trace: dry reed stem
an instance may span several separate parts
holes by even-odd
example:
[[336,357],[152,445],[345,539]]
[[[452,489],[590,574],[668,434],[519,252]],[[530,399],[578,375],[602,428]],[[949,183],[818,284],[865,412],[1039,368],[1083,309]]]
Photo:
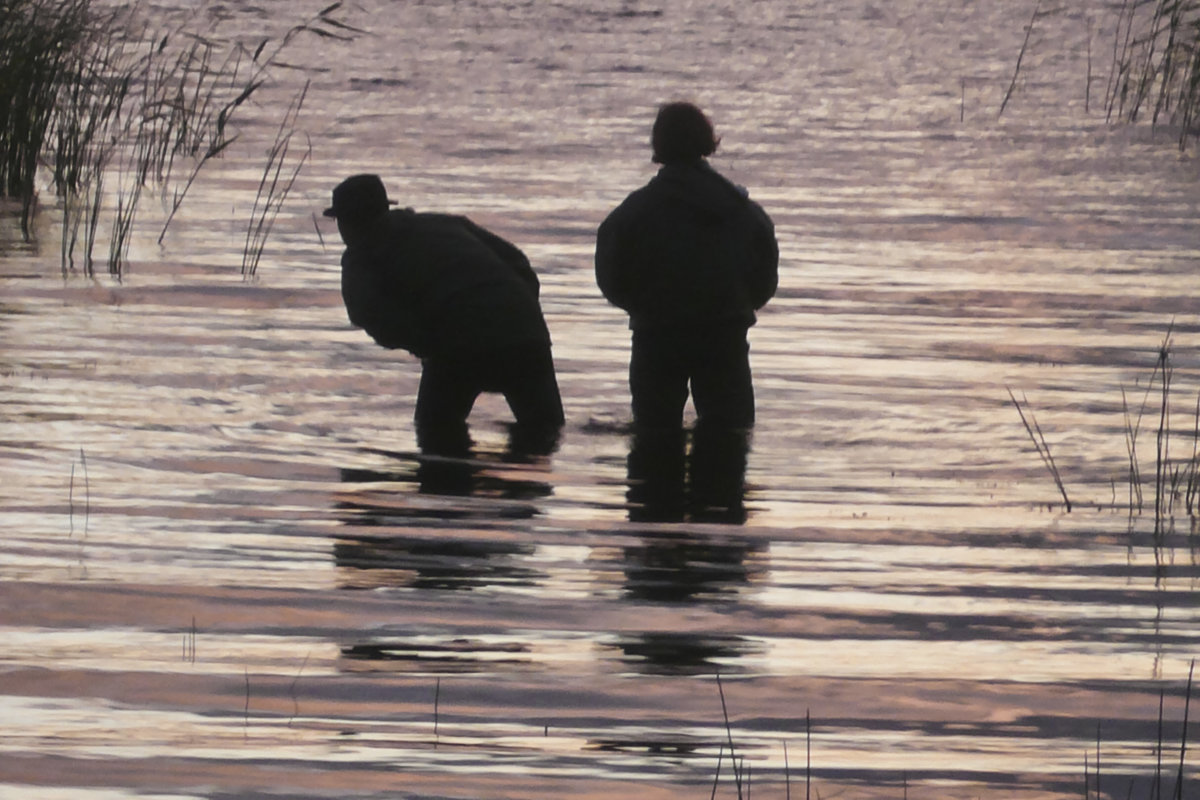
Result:
[[440,676],[436,678],[433,709],[434,715],[434,725],[435,747],[437,746],[439,739],[440,688],[441,684]]
[[1040,0],[1036,0],[1033,12],[1026,30],[1024,39],[1016,60],[1012,77],[1008,88],[1003,99],[998,113],[998,117],[1003,115],[1009,101],[1015,90],[1018,80],[1022,61],[1025,55],[1040,8]]
[[269,158],[258,186],[243,251],[242,274],[249,277],[255,275],[271,229],[283,206],[285,200],[312,152],[312,141],[308,141],[306,152],[300,157],[288,177],[282,175],[287,160],[296,122],[309,87],[307,82],[289,106],[277,131],[275,142],[269,153]]
[[732,734],[723,687],[719,673],[716,673],[716,680],[718,687],[730,754],[730,760],[733,767],[733,772],[739,800],[743,800],[743,791],[741,770],[739,768],[733,741]]
[[1182,800],[1185,774],[1185,766],[1187,747],[1190,705],[1195,663],[1194,658],[1190,664],[1186,689],[1184,710],[1181,735],[1180,756],[1174,797],[1178,800]]
[[[39,163],[48,164],[64,204],[62,272],[74,271],[77,250],[82,250],[82,271],[93,275],[93,256],[102,223],[109,228],[108,271],[118,275],[126,258],[143,186],[157,184],[171,208],[159,237],[160,243],[204,166],[222,154],[238,138],[233,126],[238,111],[270,81],[270,70],[281,63],[278,57],[302,34],[345,41],[365,32],[333,17],[343,3],[333,3],[276,39],[264,38],[252,52],[233,42],[180,27],[162,34],[135,27],[136,5],[99,13],[90,0],[10,0],[0,21],[0,69],[26,71],[16,81],[0,84],[0,190],[23,199],[23,225],[27,239],[36,196],[33,177]],[[258,237],[252,252],[258,254],[291,181],[278,174],[268,183],[266,210],[250,224]],[[10,103],[4,86],[27,85],[20,107]],[[110,208],[105,176],[116,171],[115,208]],[[181,181],[175,171],[185,160],[191,164]]]
[[1024,426],[1043,462],[1050,472],[1055,483],[1063,498],[1067,512],[1071,511],[1072,505],[1064,486],[1062,479],[1049,447],[1049,446],[1031,410],[1027,419],[1021,404],[1016,398],[1011,389],[1007,389],[1009,396],[1017,410]]

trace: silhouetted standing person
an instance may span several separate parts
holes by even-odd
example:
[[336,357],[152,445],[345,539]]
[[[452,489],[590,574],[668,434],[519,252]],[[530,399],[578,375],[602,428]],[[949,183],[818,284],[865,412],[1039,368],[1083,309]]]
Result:
[[[715,171],[707,161],[720,143],[707,116],[693,104],[678,102],[660,107],[652,132],[653,161],[663,166],[649,183],[628,196],[603,222],[598,232],[595,261],[597,283],[607,300],[629,313],[633,339],[629,377],[635,433],[628,463],[630,519],[661,520],[684,519],[740,523],[746,519],[743,499],[748,433],[756,418],[746,331],[756,322],[756,312],[775,294],[778,278],[778,248],[771,219],[745,192]],[[689,458],[681,416],[690,390],[697,416]]]
[[515,246],[461,216],[393,209],[379,176],[356,174],[334,188],[332,206],[323,213],[336,219],[346,249],[342,257],[342,295],[351,323],[364,329],[380,346],[408,351],[422,360],[422,373],[414,417],[422,448],[447,449],[466,440],[466,421],[477,397],[486,390],[503,393],[515,417],[517,433],[538,448],[549,449],[565,421],[552,360],[550,336],[539,305],[539,281],[524,254]]
[[754,424],[755,410],[746,331],[756,322],[756,313],[773,295],[777,287],[778,248],[771,219],[748,194],[715,171],[706,160],[720,143],[707,116],[692,103],[665,104],[659,111],[652,130],[653,161],[663,166],[649,183],[628,196],[604,221],[598,231],[595,261],[597,283],[607,300],[629,313],[632,332],[630,384],[634,422],[638,427],[678,428],[690,388],[699,424],[744,429]]

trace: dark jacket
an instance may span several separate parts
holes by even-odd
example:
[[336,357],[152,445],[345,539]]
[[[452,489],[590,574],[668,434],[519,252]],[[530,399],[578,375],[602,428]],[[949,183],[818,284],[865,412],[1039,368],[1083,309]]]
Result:
[[383,347],[404,349],[422,358],[477,356],[515,345],[550,342],[538,300],[539,282],[524,254],[515,246],[461,216],[403,210],[390,210],[386,219],[364,242],[348,246],[342,258],[342,294],[351,323],[362,328]]
[[756,312],[774,295],[778,280],[778,249],[772,222],[760,206],[704,162],[665,165],[646,186],[631,193],[599,227],[595,259],[596,281],[607,300],[630,313],[630,327],[637,330],[665,327],[724,324],[748,327],[756,322]]

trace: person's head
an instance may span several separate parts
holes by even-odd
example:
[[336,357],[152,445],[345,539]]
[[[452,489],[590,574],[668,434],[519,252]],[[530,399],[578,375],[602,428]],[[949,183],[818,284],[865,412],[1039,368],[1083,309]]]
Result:
[[654,162],[665,165],[696,162],[715,153],[720,140],[715,134],[711,120],[695,105],[688,102],[671,102],[660,107],[652,131],[651,141]]
[[385,215],[393,202],[388,199],[386,191],[379,176],[372,174],[358,174],[345,179],[332,190],[332,205],[324,211],[324,216],[336,218],[342,238],[348,243],[357,236],[368,230]]

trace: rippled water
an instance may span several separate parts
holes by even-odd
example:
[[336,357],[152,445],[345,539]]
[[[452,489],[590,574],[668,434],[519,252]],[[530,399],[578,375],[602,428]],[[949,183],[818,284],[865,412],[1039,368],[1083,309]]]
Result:
[[[1100,106],[1110,38],[1106,8],[1070,1],[1037,20],[1014,97],[998,116],[1031,11],[1024,3],[563,1],[559,3],[367,2],[345,16],[371,33],[350,44],[310,39],[244,123],[242,149],[210,167],[160,249],[149,221],[122,279],[60,277],[53,203],[38,216],[38,244],[22,245],[13,216],[0,225],[0,642],[0,795],[7,797],[701,798],[737,796],[728,749],[744,764],[742,793],[762,797],[1062,798],[1092,793],[1151,798],[1162,691],[1165,793],[1174,789],[1189,663],[1200,651],[1196,533],[1179,499],[1169,524],[1155,526],[1152,492],[1160,403],[1156,358],[1170,329],[1170,456],[1186,475],[1200,386],[1200,173],[1164,132],[1106,126]],[[652,174],[645,142],[656,104],[683,95],[709,108],[725,140],[715,164],[750,189],[776,220],[783,258],[780,291],[751,335],[760,413],[746,472],[746,524],[631,522],[626,503],[628,333],[622,315],[601,300],[590,272],[594,230],[607,211]],[[569,421],[560,450],[542,461],[508,457],[503,401],[485,396],[472,416],[475,456],[459,461],[421,457],[410,424],[419,366],[349,328],[339,301],[336,232],[315,216],[342,175],[377,170],[406,205],[466,213],[525,248],[539,272]],[[314,148],[252,281],[240,276],[241,245],[264,155],[287,102],[304,79],[313,80],[300,124]],[[272,33],[318,10],[272,1],[210,8],[226,30]],[[1008,391],[1038,420],[1073,504],[1070,513],[1024,428]],[[1131,510],[1124,406],[1146,409],[1137,441],[1145,499]],[[1085,94],[1090,31],[1096,84]],[[1189,755],[1185,798],[1200,778]]]

